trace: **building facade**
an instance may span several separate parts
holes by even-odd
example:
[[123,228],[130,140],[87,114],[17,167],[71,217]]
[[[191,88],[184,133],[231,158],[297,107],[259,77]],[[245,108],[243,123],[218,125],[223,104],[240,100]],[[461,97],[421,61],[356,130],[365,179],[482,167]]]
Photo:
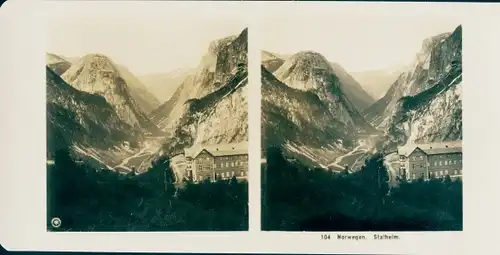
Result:
[[238,179],[246,179],[248,174],[248,150],[247,143],[242,143],[238,144],[230,144],[197,146],[196,148],[191,148],[186,150],[186,176],[194,181],[199,182],[209,179],[209,180],[224,179],[230,179],[234,176]]
[[406,179],[411,180],[422,178],[425,180],[436,178],[442,178],[449,176],[452,178],[462,178],[462,146],[461,141],[456,141],[452,142],[448,142],[427,144],[415,144],[411,146],[397,148],[400,159],[400,176]]

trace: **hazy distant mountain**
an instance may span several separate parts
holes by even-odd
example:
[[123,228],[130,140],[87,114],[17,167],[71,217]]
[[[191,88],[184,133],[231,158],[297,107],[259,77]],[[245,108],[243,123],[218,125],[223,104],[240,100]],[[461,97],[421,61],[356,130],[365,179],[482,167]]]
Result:
[[359,112],[362,112],[374,103],[375,99],[365,91],[363,87],[344,69],[339,64],[334,62],[330,62],[331,65],[336,76],[339,78],[342,89],[351,102],[352,102]]
[[407,67],[402,66],[396,68],[392,70],[372,70],[360,72],[350,72],[350,74],[361,86],[365,91],[371,95],[371,97],[377,100],[383,97],[391,85],[398,77]]
[[62,57],[52,53],[46,53],[46,65],[51,69],[58,75],[62,75],[64,72],[70,68],[72,63]]
[[385,131],[393,143],[400,144],[411,142],[430,142],[448,140],[460,140],[462,136],[462,27],[458,26],[452,33],[444,33],[424,40],[421,51],[417,55],[414,65],[398,77],[384,96],[365,112],[365,117],[374,125]]
[[120,119],[126,123],[134,127],[139,127],[145,131],[156,132],[157,128],[147,117],[146,113],[153,109],[157,103],[155,99],[138,79],[125,68],[116,64],[109,58],[101,54],[88,54],[77,61],[61,76],[67,83],[79,90],[100,95],[104,97],[109,104],[113,106]]
[[132,96],[142,110],[147,114],[151,112],[158,107],[160,103],[154,94],[154,93],[150,92],[148,88],[132,73],[125,67],[117,64],[118,69],[120,73],[127,83],[132,92]]
[[263,66],[271,73],[275,71],[284,63],[285,59],[281,56],[279,54],[273,53],[266,51],[261,51],[261,61]]
[[148,89],[152,93],[158,98],[161,103],[163,103],[170,99],[177,89],[184,81],[185,79],[195,71],[195,69],[179,69],[174,71],[164,73],[160,73],[142,76],[138,77],[142,82]]

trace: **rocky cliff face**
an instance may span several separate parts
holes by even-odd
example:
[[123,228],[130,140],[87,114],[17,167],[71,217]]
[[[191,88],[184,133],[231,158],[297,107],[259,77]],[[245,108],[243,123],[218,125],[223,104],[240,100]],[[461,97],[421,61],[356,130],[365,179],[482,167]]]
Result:
[[[124,68],[119,66],[114,63],[106,56],[99,54],[89,54],[79,60],[70,67],[62,76],[66,82],[78,90],[102,96],[114,109],[122,121],[134,127],[140,128],[145,131],[156,132],[156,127],[148,118],[146,114],[148,107],[141,107],[140,102],[150,102],[147,95],[145,98],[142,92],[143,88],[137,81],[133,75]],[[136,98],[142,98],[139,102]]]
[[245,68],[238,72],[222,87],[216,91],[202,98],[189,100],[185,105],[185,111],[175,132],[175,137],[182,138],[183,141],[175,145],[182,144],[182,147],[190,147],[195,144],[213,144],[236,143],[243,142],[248,140],[248,96],[247,92],[248,76],[247,69]]
[[462,139],[462,99],[461,95],[462,85],[462,27],[458,26],[453,33],[445,33],[426,39],[423,43],[422,49],[417,56],[413,67],[401,75],[392,85],[386,95],[366,111],[366,117],[375,125],[386,132],[393,144],[403,144],[409,142],[428,142]]
[[159,127],[166,131],[170,131],[174,132],[184,119],[189,106],[185,103],[190,100],[197,99],[201,100],[205,97],[225,87],[232,82],[238,70],[247,69],[247,28],[238,35],[223,38],[210,43],[207,54],[201,58],[200,64],[195,73],[187,77],[171,98],[152,113],[151,118],[157,123]]
[[141,133],[136,129],[121,120],[111,105],[109,105],[104,97],[94,94],[90,94],[76,89],[69,85],[63,80],[50,68],[46,66],[47,110],[47,145],[48,155],[53,154],[56,150],[64,148],[69,148],[81,156],[89,156],[89,151],[93,151],[92,156],[95,161],[99,162],[103,165],[111,165],[115,163],[116,155],[110,156],[114,153],[111,149],[121,147],[126,143],[134,147],[141,141]]
[[372,130],[371,126],[365,121],[358,110],[362,105],[356,106],[352,101],[358,101],[356,96],[349,98],[347,95],[359,89],[352,87],[352,84],[346,84],[345,80],[348,76],[346,73],[341,75],[342,79],[336,74],[343,72],[339,66],[334,69],[331,64],[325,57],[320,54],[315,52],[306,51],[300,52],[288,58],[274,73],[277,79],[290,87],[298,90],[311,92],[319,97],[319,99],[327,105],[330,112],[337,120],[354,130]]

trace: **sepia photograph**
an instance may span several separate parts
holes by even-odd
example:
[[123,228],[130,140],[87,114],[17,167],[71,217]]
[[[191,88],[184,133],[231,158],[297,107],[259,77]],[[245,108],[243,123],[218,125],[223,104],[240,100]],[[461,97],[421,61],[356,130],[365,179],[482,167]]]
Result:
[[[285,16],[279,21],[273,21],[273,26],[259,26],[261,36],[262,152],[261,168],[262,206],[262,229],[272,231],[462,231],[462,26],[459,20],[445,17],[430,19],[392,15],[348,18],[341,17],[293,19]],[[328,31],[323,30],[323,24],[328,24]]]
[[6,1],[2,6],[1,25],[5,34],[2,71],[2,154],[1,200],[4,204],[0,221],[0,245],[8,251],[74,252],[141,252],[321,254],[495,254],[487,244],[495,244],[497,212],[495,202],[498,137],[498,64],[498,8],[488,4],[344,2],[163,1],[48,1]]
[[248,73],[247,59],[248,31],[244,21],[229,16],[191,15],[184,13],[164,15],[145,15],[131,19],[130,10],[111,14],[100,9],[98,5],[52,3],[48,14],[46,59],[47,193],[47,231],[244,231],[248,229],[248,97],[247,93]]

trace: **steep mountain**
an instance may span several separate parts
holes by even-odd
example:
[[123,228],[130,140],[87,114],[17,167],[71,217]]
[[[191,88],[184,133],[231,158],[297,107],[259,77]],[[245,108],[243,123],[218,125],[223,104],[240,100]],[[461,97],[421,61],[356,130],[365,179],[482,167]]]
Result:
[[131,94],[133,98],[137,103],[140,108],[147,114],[151,112],[161,104],[158,100],[139,79],[133,74],[125,67],[120,65],[117,65],[120,74],[127,83],[131,91]]
[[429,142],[462,139],[462,99],[461,95],[462,85],[462,27],[458,26],[452,33],[444,33],[424,40],[422,49],[418,54],[413,67],[399,76],[397,80],[392,84],[386,95],[366,111],[366,118],[386,132],[392,144],[402,144],[410,142]]
[[266,51],[261,51],[261,60],[262,64],[266,69],[267,70],[272,73],[275,71],[284,63],[285,59],[280,56],[280,55]]
[[147,88],[150,91],[158,98],[161,103],[163,103],[169,100],[178,88],[184,81],[188,76],[192,74],[195,70],[191,69],[179,69],[170,72],[147,75],[138,77]]
[[71,67],[71,62],[70,62],[64,58],[52,53],[46,53],[46,65],[51,69],[58,75],[61,75],[67,70]]
[[[340,115],[333,113],[329,106],[333,104],[316,93],[318,88],[314,89],[304,90],[302,86],[324,86],[324,84],[318,84],[310,82],[306,85],[295,83],[296,89],[281,82],[262,65],[261,69],[262,121],[261,125],[263,139],[262,144],[264,148],[271,146],[281,146],[289,154],[313,165],[325,167],[335,157],[345,152],[343,148],[354,145],[355,131],[351,122],[345,124],[337,119]],[[336,108],[342,111],[343,107],[339,102]]]
[[138,129],[135,129],[121,120],[111,105],[107,102],[105,98],[99,95],[87,93],[76,89],[69,85],[47,66],[46,69],[47,145],[47,151],[49,156],[59,149],[64,148],[69,148],[80,157],[86,157],[95,163],[99,163],[103,166],[108,166],[118,162],[115,160],[128,154],[123,150],[130,150],[129,145],[132,147],[137,147],[142,138],[141,134]]
[[191,146],[195,144],[208,144],[237,143],[247,141],[248,137],[248,72],[246,66],[236,73],[227,81],[223,87],[199,99],[192,99],[186,102],[186,109],[175,132],[176,137],[182,138],[181,143],[183,147],[186,145]]
[[189,77],[177,90],[172,98],[154,112],[154,116],[164,128],[170,128],[172,134],[157,155],[150,157],[153,159],[163,154],[190,147],[196,144],[215,144],[244,142],[248,140],[248,89],[247,28],[240,35],[228,37],[212,42],[209,47],[209,52],[203,57],[196,74]]
[[349,72],[352,76],[370,96],[376,100],[378,100],[384,96],[393,82],[398,78],[400,74],[406,71],[407,67],[398,67],[392,70],[371,70],[359,72]]
[[[352,96],[352,92],[357,90],[352,83],[344,83],[348,76],[342,72],[338,66],[336,71],[327,59],[319,53],[307,51],[302,51],[288,58],[274,73],[275,77],[283,83],[292,88],[304,91],[308,91],[318,96],[318,98],[328,106],[328,109],[335,119],[343,123],[348,127],[354,130],[361,131],[372,131],[373,129],[364,119],[358,110],[361,106],[357,97],[348,98],[348,94]],[[357,107],[353,102],[353,100],[359,103]],[[342,79],[336,75],[341,74]]]
[[69,84],[79,90],[103,96],[110,105],[112,105],[121,120],[134,127],[139,127],[146,131],[153,132],[157,132],[157,128],[149,119],[146,114],[154,105],[147,105],[154,101],[148,95],[144,86],[129,72],[124,68],[113,63],[111,59],[101,54],[89,54],[80,59],[69,68],[61,77]]
[[210,43],[207,54],[203,56],[199,65],[195,73],[188,76],[168,101],[163,104],[150,114],[151,118],[157,125],[165,131],[174,131],[179,125],[188,108],[186,102],[191,99],[200,99],[227,86],[234,77],[239,69],[243,68],[247,69],[247,28],[238,35],[231,36],[214,41]]
[[359,112],[363,111],[372,105],[375,101],[372,96],[369,95],[362,87],[343,67],[336,63],[330,62],[331,65],[335,74],[339,78],[340,84],[342,90],[354,105]]

